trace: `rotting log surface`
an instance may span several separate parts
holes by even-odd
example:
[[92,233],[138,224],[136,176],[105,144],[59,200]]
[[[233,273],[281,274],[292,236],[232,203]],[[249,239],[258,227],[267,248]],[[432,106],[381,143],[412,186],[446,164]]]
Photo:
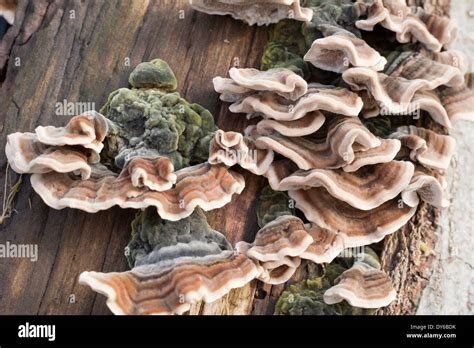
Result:
[[[3,151],[8,133],[32,131],[38,125],[64,125],[69,117],[55,115],[55,104],[62,101],[95,103],[97,110],[103,105],[111,91],[128,85],[127,78],[132,69],[140,62],[158,58],[166,60],[176,74],[180,94],[191,102],[199,103],[213,113],[219,127],[225,130],[242,131],[246,123],[242,115],[232,115],[213,90],[212,77],[226,76],[229,68],[236,65],[243,67],[258,67],[267,32],[266,27],[251,27],[227,17],[211,16],[193,11],[185,0],[165,1],[102,0],[75,2],[59,0],[20,1],[16,20],[0,44],[0,76],[2,83],[0,90],[0,183],[2,198],[7,162]],[[30,186],[26,177],[16,198],[13,215],[0,226],[0,243],[38,244],[39,261],[12,258],[0,260],[0,314],[109,314],[104,297],[77,283],[79,273],[90,270],[108,272],[127,270],[127,264],[123,253],[130,236],[130,223],[136,212],[117,208],[95,214],[69,209],[57,211],[46,206]],[[438,212],[424,206],[407,226],[386,240],[383,257],[384,266],[392,276],[403,300],[385,309],[382,313],[412,313],[426,278],[430,257],[417,251],[423,241],[432,250],[434,243],[434,232]],[[238,169],[246,179],[246,189],[224,208],[208,213],[210,223],[216,229],[225,233],[232,244],[240,240],[252,241],[257,229],[255,210],[256,197],[265,183],[264,179]],[[286,286],[267,286],[255,281],[241,289],[235,290],[222,299],[212,304],[197,304],[191,309],[191,314],[273,314],[275,301]],[[303,265],[293,279],[302,279],[307,271]],[[13,184],[19,176],[10,170],[7,174]]]

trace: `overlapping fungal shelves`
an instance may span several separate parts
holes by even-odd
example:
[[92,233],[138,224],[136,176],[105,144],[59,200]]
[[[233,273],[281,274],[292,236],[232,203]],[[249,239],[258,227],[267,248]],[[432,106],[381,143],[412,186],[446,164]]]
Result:
[[[244,255],[235,252],[222,234],[209,228],[203,212],[222,207],[231,201],[233,195],[241,193],[245,185],[243,177],[222,164],[207,163],[210,142],[216,131],[212,115],[200,105],[188,103],[175,92],[177,85],[176,78],[167,63],[158,59],[138,65],[131,73],[129,81],[132,88],[122,88],[111,93],[101,112],[92,111],[73,117],[64,127],[40,126],[31,133],[13,133],[8,136],[5,152],[12,169],[19,173],[31,173],[31,186],[47,205],[55,209],[72,208],[94,213],[114,206],[144,210],[133,223],[133,231],[139,229],[144,235],[132,234],[130,272],[103,274],[91,271],[83,273],[78,280],[97,291],[107,295],[109,308],[116,314],[180,314],[188,310],[191,304],[199,300],[214,301],[234,288],[243,286],[260,274],[260,267]],[[154,305],[140,299],[142,286],[136,280],[143,276],[146,282],[150,275],[156,277]],[[203,277],[208,277],[208,282],[202,283]],[[191,276],[180,277],[191,272]]]
[[[259,67],[230,68],[227,76],[215,76],[211,84],[233,116],[249,119],[244,132],[218,130],[210,112],[198,104],[192,104],[178,95],[176,77],[166,62],[157,59],[137,65],[128,78],[130,86],[113,91],[100,111],[75,116],[63,127],[41,126],[29,133],[9,134],[5,151],[12,169],[19,173],[31,173],[31,185],[46,204],[55,209],[72,208],[94,213],[113,207],[137,209],[126,254],[130,269],[122,272],[83,271],[78,282],[106,296],[109,309],[116,314],[197,314],[200,303],[214,303],[240,290],[242,296],[237,301],[249,301],[243,314],[250,314],[254,292],[248,288],[283,286],[271,310],[278,315],[325,314],[380,314],[405,295],[396,260],[387,260],[387,252],[396,236],[428,210],[446,207],[444,172],[449,166],[457,144],[447,131],[458,119],[473,119],[471,104],[474,94],[465,78],[469,64],[462,52],[448,49],[456,35],[456,26],[449,19],[407,5],[404,1],[372,0],[306,0],[218,1],[192,0],[190,6],[211,15],[229,15],[250,25],[272,25]],[[239,166],[269,183],[254,200],[259,231],[249,240],[231,244],[225,231],[216,231],[207,223],[206,212],[224,207],[245,189],[245,179],[231,166]]]
[[[289,290],[294,295],[313,284],[317,290],[326,289],[325,293],[313,303],[306,298],[297,310],[278,309],[279,314],[325,313],[324,304],[331,305],[344,301],[354,307],[371,308],[388,306],[394,301],[401,303],[405,294],[395,260],[383,259],[397,234],[404,234],[406,225],[414,225],[428,209],[446,207],[444,172],[449,166],[457,143],[448,133],[458,119],[474,120],[472,109],[467,103],[474,97],[472,89],[467,85],[468,59],[462,52],[448,49],[456,38],[457,26],[449,18],[429,13],[420,7],[410,7],[403,1],[307,0],[300,4],[313,10],[312,20],[303,23],[288,19],[282,20],[270,29],[269,41],[263,52],[261,70],[231,68],[228,77],[215,77],[214,87],[236,117],[247,117],[250,123],[241,136],[232,132],[222,133],[212,141],[210,157],[213,163],[230,163],[228,157],[237,158],[243,144],[251,144],[258,160],[251,166],[241,157],[242,167],[267,178],[271,189],[287,193],[298,214],[276,214],[257,234],[253,243],[238,243],[237,249],[259,262],[266,271],[266,281],[275,284],[290,280],[303,259],[318,263],[348,265],[342,258],[349,248],[373,248],[384,261],[378,270],[356,260],[352,267],[322,285],[321,274],[309,271],[317,285],[311,279]],[[374,285],[368,285],[364,279],[374,279]],[[221,140],[230,138],[239,140],[235,142]],[[382,309],[378,313],[392,313]],[[403,293],[396,297],[395,290]]]

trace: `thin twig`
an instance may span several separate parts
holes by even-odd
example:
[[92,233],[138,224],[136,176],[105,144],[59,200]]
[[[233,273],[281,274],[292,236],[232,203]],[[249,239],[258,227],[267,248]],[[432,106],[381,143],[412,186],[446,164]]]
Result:
[[[9,175],[8,177],[9,164],[7,163],[5,175],[4,191],[3,200],[2,213],[0,217],[0,226],[11,216],[13,210],[14,200],[18,192],[19,192],[22,181],[22,174],[19,178],[15,184],[8,190],[8,181]],[[9,191],[7,195],[7,190]]]

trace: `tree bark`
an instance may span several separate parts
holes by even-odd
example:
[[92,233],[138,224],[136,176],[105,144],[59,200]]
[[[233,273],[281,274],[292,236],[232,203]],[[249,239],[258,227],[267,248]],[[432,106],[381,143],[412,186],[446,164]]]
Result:
[[[55,104],[64,100],[75,102],[94,102],[97,110],[104,104],[109,93],[128,84],[127,79],[130,72],[140,62],[160,58],[169,62],[176,75],[181,95],[191,102],[199,103],[214,113],[219,129],[242,131],[247,122],[244,118],[231,114],[212,89],[212,77],[227,76],[228,69],[237,64],[243,67],[258,67],[263,47],[267,39],[267,30],[263,27],[250,27],[229,17],[211,16],[193,11],[185,0],[149,1],[118,0],[70,2],[65,0],[35,1],[19,0],[15,22],[0,44],[0,146],[4,149],[7,133],[32,131],[39,125],[64,125],[68,119],[54,115]],[[5,259],[0,268],[0,314],[109,314],[104,297],[77,283],[78,275],[84,271],[123,271],[128,268],[122,252],[130,237],[130,224],[135,212],[116,208],[95,214],[89,214],[71,209],[56,211],[46,206],[34,192],[26,176],[14,203],[13,215],[0,226],[0,243],[38,244],[39,263],[23,259]],[[426,283],[435,240],[435,231],[439,212],[423,204],[408,225],[385,240],[382,259],[384,269],[389,272],[399,293],[400,300],[379,312],[383,314],[413,313],[419,296]],[[190,314],[272,314],[279,295],[290,283],[307,277],[307,267],[303,264],[289,283],[278,286],[263,285],[255,280],[243,288],[232,291],[222,299],[211,304],[195,304]],[[246,179],[246,189],[227,206],[208,214],[211,225],[226,234],[232,245],[241,240],[252,241],[257,230],[255,211],[256,198],[266,180],[239,169]],[[6,183],[14,183],[19,176],[7,171],[7,163],[3,150],[0,156],[0,188]],[[425,4],[445,13],[449,0],[441,5],[432,5],[440,1],[426,0]]]

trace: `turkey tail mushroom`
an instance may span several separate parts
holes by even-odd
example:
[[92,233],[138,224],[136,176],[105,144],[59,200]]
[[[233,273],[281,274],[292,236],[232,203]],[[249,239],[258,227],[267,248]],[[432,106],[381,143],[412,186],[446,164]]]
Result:
[[226,294],[234,288],[242,287],[261,273],[257,266],[249,259],[243,255],[238,255],[232,251],[224,251],[220,254],[203,256],[199,258],[180,258],[176,260],[166,261],[136,267],[129,271],[118,273],[83,272],[78,279],[81,284],[89,285],[93,290],[106,296],[108,306],[114,314],[181,314],[189,310],[192,304],[202,300],[206,302],[213,302]]
[[315,187],[323,187],[335,198],[344,201],[354,207],[363,210],[369,210],[377,207],[385,202],[394,198],[400,194],[409,185],[414,173],[414,164],[404,161],[389,161],[391,162],[377,164],[372,166],[366,166],[355,172],[348,173],[341,170],[336,170],[314,169],[307,171],[299,170],[285,177],[281,180],[276,188],[283,191],[305,189],[309,189]]
[[261,175],[267,171],[269,166],[272,162],[274,157],[273,151],[257,149],[252,139],[239,133],[230,131],[226,132],[222,130],[217,130],[210,146],[208,163],[217,164],[222,163],[228,166],[232,166],[238,164],[243,168],[248,170],[257,175]]
[[420,168],[417,168],[414,175],[411,180],[409,185],[402,191],[401,195],[403,202],[409,206],[414,207],[419,204],[420,199],[435,207],[442,208],[449,206],[449,201],[444,196],[444,188],[442,184],[434,175],[430,175]]
[[[375,136],[362,124],[358,118],[352,117],[333,117],[330,121],[326,123],[326,127],[308,137],[286,137],[275,132],[263,135],[255,134],[255,144],[258,149],[269,149],[274,151],[293,161],[299,168],[304,170],[315,169],[331,169],[340,168],[351,163],[357,158],[360,152],[364,156],[364,152],[374,148],[378,148],[383,144],[383,140]],[[381,156],[379,160],[384,160]],[[394,156],[387,160],[390,161]]]
[[230,15],[235,19],[244,21],[249,25],[268,25],[279,21],[286,18],[291,18],[300,21],[310,21],[314,12],[310,8],[301,7],[300,0],[236,0],[232,1],[222,0],[189,0],[189,4],[198,11],[213,15]]
[[355,24],[357,28],[368,31],[372,31],[375,25],[379,24],[389,30],[396,33],[397,40],[402,43],[410,42],[413,38],[420,42],[427,48],[433,51],[440,51],[443,46],[449,46],[455,39],[457,35],[457,27],[454,22],[445,17],[438,16],[434,14],[429,14],[419,7],[414,14],[404,1],[380,0],[374,0],[367,10],[367,18],[358,20]]
[[46,145],[39,142],[35,133],[18,133],[8,134],[5,150],[6,156],[10,165],[15,172],[20,173],[47,173],[53,171],[61,173],[79,172],[82,179],[87,180],[91,174],[91,164],[98,161],[97,155],[94,151],[78,146],[62,146],[64,147]]
[[165,191],[171,189],[176,182],[176,176],[173,165],[169,158],[165,157],[149,158],[134,157],[130,161],[126,166],[132,183],[136,187],[146,187],[151,190],[156,191]]
[[190,216],[177,221],[165,221],[152,209],[147,209],[137,215],[132,224],[132,238],[127,247],[129,263],[132,269],[126,272],[101,273],[97,272],[83,272],[79,278],[79,282],[106,296],[108,306],[114,314],[181,314],[189,310],[191,305],[199,301],[212,302],[228,293],[231,289],[243,286],[260,274],[263,270],[250,259],[234,251],[224,235],[210,227],[203,212],[197,208]]
[[343,272],[334,282],[337,284],[325,291],[323,299],[326,304],[333,304],[338,303],[344,300],[354,307],[367,308],[378,308],[388,306],[396,297],[396,292],[392,285],[391,279],[382,271],[362,262],[356,262],[351,268]]
[[57,146],[70,145],[80,145],[84,147],[89,148],[99,153],[102,149],[104,140],[108,130],[108,126],[106,118],[99,113],[94,111],[89,111],[81,115],[73,117],[65,127],[40,126],[35,129],[35,132],[38,138],[38,141],[44,144]]
[[175,221],[190,215],[198,205],[205,210],[212,210],[223,206],[229,202],[234,193],[240,193],[245,186],[243,177],[239,174],[228,170],[222,165],[213,166],[206,163],[198,165],[185,168],[176,172],[176,183],[174,187],[168,190],[159,192],[151,190],[147,187],[135,187],[132,182],[130,170],[126,167],[118,177],[112,172],[102,171],[97,167],[93,167],[91,178],[87,180],[78,180],[72,175],[53,172],[44,174],[33,174],[31,178],[32,187],[41,197],[46,204],[55,209],[62,209],[68,207],[90,212],[95,212],[108,209],[115,205],[125,208],[141,209],[150,206],[156,207],[159,215],[165,219]]
[[264,92],[245,95],[240,99],[235,99],[233,104],[230,105],[229,110],[234,113],[245,113],[251,116],[260,115],[266,118],[281,121],[294,121],[302,118],[314,111],[321,110],[348,116],[357,116],[361,110],[363,105],[362,101],[357,94],[352,92],[345,88],[322,85],[310,85],[309,89],[304,95],[293,101],[271,92]]
[[229,70],[230,79],[226,78],[217,77],[213,79],[214,89],[221,94],[221,99],[225,101],[235,99],[235,94],[239,94],[244,95],[252,91],[268,91],[273,92],[283,97],[291,100],[295,100],[299,98],[307,92],[307,82],[299,75],[288,69],[279,68],[262,71],[251,68],[236,68],[234,67]]
[[237,243],[236,250],[259,263],[265,271],[257,278],[265,282],[271,284],[279,284],[288,280],[299,265],[300,259],[307,259],[319,263],[331,262],[344,248],[343,240],[340,236],[333,232],[320,228],[313,224],[304,224],[302,220],[297,217],[290,215],[282,215],[270,222],[257,232],[255,239],[252,243],[241,242]]
[[447,135],[440,135],[433,131],[424,128],[412,126],[402,126],[397,128],[396,132],[391,134],[391,137],[400,140],[403,146],[409,153],[409,158],[427,167],[442,170],[446,170],[449,166],[450,162],[455,150],[456,144],[455,139]]
[[331,196],[327,190],[323,188],[312,188],[308,190],[291,190],[287,193],[295,201],[296,207],[302,211],[308,220],[323,228],[339,233],[343,238],[345,247],[354,247],[368,245],[382,240],[385,236],[394,232],[407,223],[410,218],[416,213],[416,207],[411,207],[404,204],[397,197],[386,202],[370,210],[363,210],[355,208],[350,205]]
[[366,67],[378,71],[383,70],[386,63],[386,59],[380,55],[377,51],[369,46],[365,41],[346,31],[341,31],[329,36],[313,41],[312,45],[308,52],[304,55],[304,60],[309,62],[316,67],[325,70],[341,73],[351,67]]

